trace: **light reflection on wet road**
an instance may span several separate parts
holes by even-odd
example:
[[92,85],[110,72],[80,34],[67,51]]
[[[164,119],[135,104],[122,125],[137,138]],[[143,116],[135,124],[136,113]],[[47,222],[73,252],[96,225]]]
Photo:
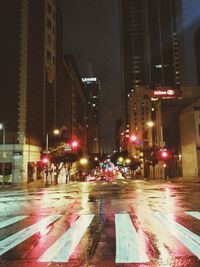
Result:
[[33,267],[50,266],[89,267],[136,266],[163,267],[167,266],[194,267],[200,266],[200,184],[187,184],[126,180],[122,180],[115,182],[84,182],[46,188],[21,189],[0,191],[0,266],[5,267]]

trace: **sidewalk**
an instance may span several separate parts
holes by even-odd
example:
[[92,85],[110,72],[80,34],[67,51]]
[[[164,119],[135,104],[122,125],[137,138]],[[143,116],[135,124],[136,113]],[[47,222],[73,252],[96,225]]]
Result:
[[[38,179],[40,180],[36,180],[32,182],[20,184],[3,184],[5,185],[0,184],[0,192],[6,190],[18,189],[22,189],[39,188],[44,188],[46,187],[43,179]],[[51,186],[51,184],[48,184],[47,187]]]

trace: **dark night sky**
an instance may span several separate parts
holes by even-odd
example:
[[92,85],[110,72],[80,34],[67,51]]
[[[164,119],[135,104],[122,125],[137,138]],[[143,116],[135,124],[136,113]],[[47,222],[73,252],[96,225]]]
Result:
[[64,50],[65,54],[73,54],[75,58],[79,71],[82,77],[96,77],[100,80],[102,92],[101,105],[102,113],[102,137],[103,147],[105,152],[111,152],[114,147],[114,139],[115,121],[122,115],[121,83],[120,60],[120,49],[119,26],[119,4],[118,0],[64,0]]

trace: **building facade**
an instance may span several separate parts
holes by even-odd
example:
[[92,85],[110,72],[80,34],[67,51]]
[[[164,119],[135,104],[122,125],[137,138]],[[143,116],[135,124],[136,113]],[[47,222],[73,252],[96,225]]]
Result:
[[68,86],[71,92],[71,112],[70,110],[71,116],[71,127],[70,131],[71,135],[71,139],[77,139],[78,141],[83,154],[86,155],[88,152],[88,148],[87,129],[86,124],[87,126],[87,113],[88,115],[87,106],[87,94],[82,82],[81,78],[79,73],[75,62],[72,55],[65,55],[64,60],[65,58],[65,63],[66,71],[68,76],[67,80]]
[[[0,64],[2,76],[0,94],[0,121],[3,125],[3,130],[0,130],[0,137],[2,141],[0,145],[0,156],[0,173],[10,177],[11,183],[19,183],[30,182],[44,177],[40,162],[41,152],[44,151],[47,144],[47,134],[49,138],[49,149],[53,144],[52,130],[56,128],[60,130],[60,138],[64,141],[76,134],[83,138],[83,149],[87,147],[84,131],[84,120],[86,109],[86,99],[84,95],[80,80],[74,66],[73,60],[64,62],[63,47],[63,27],[62,0],[32,0],[28,1],[24,0],[19,0],[12,2],[5,2],[0,12],[0,22],[2,29],[0,33],[2,41],[0,45],[0,52],[2,60]],[[83,104],[79,108],[78,101]],[[2,139],[5,132],[5,140]]]
[[102,154],[101,133],[101,116],[100,111],[101,113],[100,106],[100,99],[101,93],[100,84],[99,80],[95,77],[90,77],[92,78],[82,78],[82,81],[84,85],[87,96],[87,103],[88,115],[87,119],[88,133],[88,154],[90,155],[97,154],[101,155]]
[[[193,181],[195,180],[200,181],[200,102],[199,100],[194,102],[194,103],[183,110],[180,115],[180,124],[181,140],[182,164],[183,174],[184,180]],[[187,127],[189,123],[190,127]]]

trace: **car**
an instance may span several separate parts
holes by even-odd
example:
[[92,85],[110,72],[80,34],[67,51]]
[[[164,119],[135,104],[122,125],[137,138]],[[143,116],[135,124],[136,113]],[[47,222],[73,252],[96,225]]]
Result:
[[86,178],[86,179],[88,182],[91,181],[96,181],[96,177],[93,175],[88,175]]
[[98,181],[107,181],[107,179],[105,175],[101,174],[98,179]]

